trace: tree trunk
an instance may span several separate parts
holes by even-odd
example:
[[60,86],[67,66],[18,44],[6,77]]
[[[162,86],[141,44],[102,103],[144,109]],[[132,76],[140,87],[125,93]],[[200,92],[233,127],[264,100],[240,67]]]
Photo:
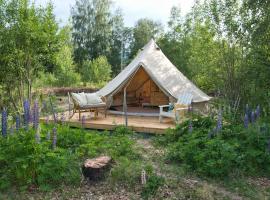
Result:
[[106,156],[102,156],[97,158],[91,159],[87,159],[84,163],[82,167],[82,172],[85,178],[91,181],[96,181],[104,179],[111,168],[112,162],[112,161],[111,157]]

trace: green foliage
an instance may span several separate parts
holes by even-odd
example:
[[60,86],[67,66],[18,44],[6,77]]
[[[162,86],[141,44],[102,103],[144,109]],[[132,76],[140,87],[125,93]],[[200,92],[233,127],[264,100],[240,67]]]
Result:
[[8,187],[19,187],[26,188],[33,185],[37,185],[45,189],[45,188],[54,187],[59,184],[78,184],[80,179],[80,175],[76,157],[74,154],[70,154],[67,150],[60,148],[53,152],[51,148],[51,143],[47,142],[43,142],[42,144],[36,144],[35,137],[33,131],[29,132],[21,131],[15,135],[0,139],[1,147],[0,162],[2,167],[0,171],[1,177],[1,189],[4,189]]
[[130,188],[134,188],[136,185],[140,183],[141,169],[142,171],[142,165],[140,161],[132,161],[124,157],[120,157],[118,160],[118,161],[114,167],[113,168],[111,172],[110,182],[114,185],[121,184],[119,185],[124,185]]
[[[131,33],[128,28],[125,28],[124,25],[123,15],[120,9],[114,10],[112,1],[108,0],[91,0],[87,1],[81,0],[76,0],[76,4],[72,9],[72,18],[73,32],[72,34],[75,46],[75,60],[78,65],[78,70],[83,76],[85,72],[81,71],[80,69],[82,65],[85,61],[92,60],[96,59],[101,56],[106,56],[112,66],[113,74],[116,75],[121,69],[121,56],[123,62],[125,59],[125,55],[127,54],[127,50],[126,43],[131,39]],[[111,11],[115,10],[115,12]]]
[[81,71],[82,73],[82,79],[85,84],[87,82],[99,84],[103,84],[110,80],[111,74],[111,66],[108,62],[106,57],[105,56],[101,56],[91,61],[90,60],[84,61]]
[[155,195],[159,188],[160,187],[162,187],[164,185],[165,181],[163,177],[152,174],[147,180],[147,181],[143,188],[141,195],[143,199],[149,199],[150,197]]
[[130,57],[133,58],[137,53],[146,43],[150,41],[151,37],[152,38],[160,37],[158,36],[162,33],[163,29],[161,24],[150,19],[144,18],[139,20],[138,20],[134,28],[133,29],[133,36],[134,38],[131,44],[131,52]]
[[215,127],[215,123],[209,118],[195,118],[193,121],[193,129],[192,133],[189,132],[187,127],[189,122],[185,122],[174,130],[170,130],[168,134],[157,139],[156,142],[161,145],[167,145],[168,150],[167,159],[176,162],[180,163],[187,169],[195,172],[201,175],[213,177],[225,177],[232,173],[239,171],[245,174],[254,175],[264,175],[269,174],[270,155],[269,150],[267,145],[270,138],[270,134],[265,126],[263,122],[258,122],[246,129],[241,125],[227,122],[220,132],[214,132],[215,134],[211,136],[209,135]]
[[[1,167],[0,172],[0,189],[3,190],[7,188],[18,187],[25,189],[29,187],[36,186],[43,190],[50,190],[62,185],[77,185],[80,181],[80,164],[87,158],[91,158],[105,154],[111,156],[115,162],[120,163],[124,160],[128,161],[130,165],[135,166],[138,158],[138,154],[134,150],[133,146],[134,142],[126,135],[118,134],[111,134],[107,132],[97,132],[93,131],[89,132],[81,129],[73,129],[63,126],[57,127],[57,148],[52,151],[52,141],[46,139],[47,132],[52,130],[51,126],[42,127],[41,138],[41,144],[36,143],[34,131],[27,132],[23,130],[21,130],[11,137],[11,135],[6,138],[0,137],[0,163]],[[134,163],[129,161],[134,159]],[[138,170],[140,165],[138,164]]]
[[[55,40],[57,36],[56,32],[58,27],[54,19],[52,12],[52,5],[49,4],[47,7],[42,9],[31,6],[29,1],[18,0],[20,1],[8,1],[0,6],[5,14],[0,20],[4,24],[0,29],[1,34],[0,41],[2,47],[0,52],[1,58],[0,63],[3,76],[0,77],[0,81],[5,87],[6,91],[9,91],[12,84],[12,90],[15,94],[18,93],[15,89],[20,86],[23,87],[25,84],[30,87],[38,72],[43,64],[47,66],[51,65],[52,61],[51,57],[57,48],[57,42],[55,45]],[[51,42],[51,46],[47,45]]]

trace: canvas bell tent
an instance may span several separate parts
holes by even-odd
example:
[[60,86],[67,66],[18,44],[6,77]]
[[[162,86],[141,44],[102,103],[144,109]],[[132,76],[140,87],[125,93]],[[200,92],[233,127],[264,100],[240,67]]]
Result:
[[154,106],[165,105],[171,102],[176,102],[179,95],[185,92],[190,92],[193,96],[193,106],[198,107],[202,109],[210,99],[210,97],[198,88],[179,71],[168,59],[157,45],[152,38],[143,48],[129,65],[103,88],[97,93],[101,96],[106,97],[108,101],[107,103],[112,106],[122,106],[124,101],[124,93],[126,93],[125,97],[127,106],[136,106],[149,105]]

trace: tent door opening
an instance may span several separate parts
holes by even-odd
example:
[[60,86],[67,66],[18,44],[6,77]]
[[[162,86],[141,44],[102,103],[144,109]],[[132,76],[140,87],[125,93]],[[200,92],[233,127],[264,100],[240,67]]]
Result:
[[122,110],[123,103],[124,89],[126,87],[126,101],[128,109],[128,112],[133,112],[137,110],[139,112],[154,113],[158,113],[158,105],[164,105],[169,103],[169,99],[160,89],[146,72],[143,67],[140,67],[136,73],[133,77],[129,82],[127,86],[125,86],[117,93],[113,97],[113,102],[111,110],[115,110],[119,111]]

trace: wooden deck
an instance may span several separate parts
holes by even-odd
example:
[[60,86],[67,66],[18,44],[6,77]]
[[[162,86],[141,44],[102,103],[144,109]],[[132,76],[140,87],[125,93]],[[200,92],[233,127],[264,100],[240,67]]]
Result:
[[[161,122],[160,124],[158,117],[152,117],[132,116],[128,116],[128,127],[132,129],[134,131],[144,133],[148,133],[163,134],[167,128],[174,128],[175,126],[174,122],[170,119],[164,119],[162,124]],[[105,118],[103,114],[99,114],[99,115],[95,120],[93,116],[88,113],[83,113],[86,118],[85,124],[84,126],[85,128],[101,130],[111,130],[115,129],[116,126],[123,125],[125,124],[125,121],[124,116],[118,115],[114,115],[110,114]],[[67,123],[72,127],[81,127],[82,125],[81,121],[79,121],[78,116],[78,114],[76,114],[70,119],[65,120],[65,123]],[[53,117],[50,117],[49,121],[51,122],[53,121]],[[65,116],[68,116],[68,113],[65,113]],[[45,120],[43,117],[41,120]],[[59,117],[60,119],[60,114]]]

